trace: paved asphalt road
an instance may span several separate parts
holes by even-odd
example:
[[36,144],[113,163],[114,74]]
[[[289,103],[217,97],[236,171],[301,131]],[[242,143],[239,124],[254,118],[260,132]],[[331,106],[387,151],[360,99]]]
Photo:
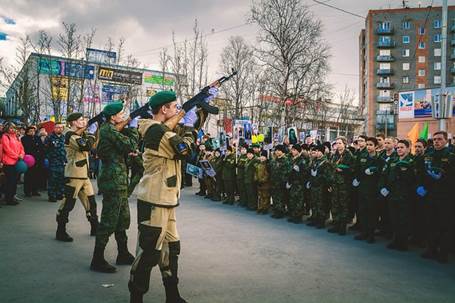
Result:
[[[194,195],[196,189],[188,188],[183,191],[182,201],[177,213],[179,231],[182,239],[182,253],[180,260],[181,293],[190,302],[216,303],[221,302],[350,302],[451,302],[455,302],[455,259],[448,265],[441,265],[435,262],[421,259],[418,251],[404,253],[387,250],[381,241],[373,245],[352,240],[352,235],[342,237],[302,225],[289,224],[284,220],[274,220],[267,216],[260,216],[236,206],[228,206],[206,200]],[[103,274],[91,272],[89,267],[95,238],[89,236],[89,226],[79,203],[70,215],[69,232],[76,240],[72,243],[55,242],[55,213],[57,206],[43,197],[26,200],[17,206],[1,206],[0,215],[0,302],[49,303],[128,302],[127,282],[129,273],[129,266],[121,266],[116,274]],[[164,293],[158,268],[153,269],[150,290],[144,302],[164,302]],[[130,250],[134,252],[136,241],[136,206],[133,197],[131,202],[132,226],[128,233]],[[116,244],[112,235],[106,252],[107,260],[114,263],[116,255]],[[101,209],[101,196],[96,197]],[[104,288],[103,284],[114,284]]]

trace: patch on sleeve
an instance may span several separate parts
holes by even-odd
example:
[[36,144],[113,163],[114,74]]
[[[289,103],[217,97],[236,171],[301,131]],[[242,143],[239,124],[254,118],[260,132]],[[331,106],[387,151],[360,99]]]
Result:
[[182,143],[177,144],[177,151],[180,153],[184,153],[187,149],[187,145],[185,143],[181,142]]

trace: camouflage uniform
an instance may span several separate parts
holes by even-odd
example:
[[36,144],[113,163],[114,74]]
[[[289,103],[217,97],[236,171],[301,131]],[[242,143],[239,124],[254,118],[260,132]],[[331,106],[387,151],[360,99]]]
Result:
[[[204,181],[207,192],[207,194],[206,198],[213,199],[215,196],[216,192],[216,188],[215,177],[208,176],[204,171]],[[212,167],[213,169],[214,157],[213,155],[209,155],[205,157],[205,160],[208,160]]]
[[223,181],[222,177],[223,165],[223,159],[221,156],[217,157],[216,156],[212,159],[211,164],[216,173],[215,180],[215,192],[212,200],[217,201],[221,201],[221,198],[223,194]]
[[112,233],[115,233],[116,240],[119,247],[119,251],[126,248],[127,240],[126,231],[129,227],[130,223],[130,214],[128,202],[128,171],[125,159],[129,153],[133,152],[137,149],[138,137],[138,133],[136,129],[132,128],[124,128],[120,133],[112,123],[104,123],[100,128],[100,138],[97,151],[102,163],[100,174],[98,180],[98,187],[103,194],[103,206],[101,216],[100,225],[97,232],[96,239],[95,248],[104,249]]
[[341,155],[337,150],[332,159],[332,163],[334,171],[334,182],[332,188],[332,193],[331,197],[332,201],[332,212],[334,227],[335,228],[328,230],[342,234],[346,234],[346,225],[350,222],[349,209],[349,201],[351,192],[352,180],[352,175],[354,160],[353,156],[350,151],[346,149]]
[[304,190],[303,175],[304,167],[303,158],[299,155],[291,160],[292,169],[289,175],[288,183],[292,186],[289,191],[289,201],[288,208],[290,219],[290,221],[296,222],[296,223],[301,221],[304,210]]
[[255,178],[256,164],[257,166],[259,160],[255,155],[251,160],[247,160],[244,171],[245,171],[245,174],[244,179],[247,198],[247,206],[249,210],[257,210],[257,198],[258,200],[257,191],[257,187],[255,182]]
[[271,175],[271,180],[272,200],[273,204],[272,206],[275,217],[283,217],[286,211],[287,199],[287,194],[286,183],[288,179],[291,170],[291,166],[288,158],[284,155],[279,158],[277,157],[271,161],[270,167]]
[[65,182],[64,173],[66,161],[65,140],[65,136],[63,134],[59,135],[53,133],[47,137],[45,142],[46,150],[46,156],[49,162],[49,173],[48,190],[48,194],[49,200],[58,200],[63,199],[64,189]]
[[235,171],[235,155],[236,154],[232,153],[230,155],[225,157],[223,161],[222,179],[224,184],[224,189],[227,197],[225,203],[228,204],[232,204],[234,203],[235,189],[235,182],[236,178]]
[[324,155],[322,157],[313,161],[311,167],[311,174],[308,186],[311,190],[311,199],[314,212],[312,216],[314,220],[315,224],[318,228],[323,228],[328,217],[328,208],[330,196],[328,190],[329,186],[333,183],[333,176],[332,167],[328,159]]
[[255,175],[255,182],[257,183],[258,201],[258,208],[256,212],[266,214],[270,206],[270,196],[271,198],[270,190],[271,186],[270,177],[269,164],[268,160],[264,161],[264,162],[260,161],[256,166]]
[[247,204],[247,197],[244,179],[245,172],[244,171],[247,159],[246,153],[245,155],[240,155],[240,156],[237,161],[237,174],[236,178],[237,182],[237,188],[239,196],[239,205],[244,206],[248,205]]

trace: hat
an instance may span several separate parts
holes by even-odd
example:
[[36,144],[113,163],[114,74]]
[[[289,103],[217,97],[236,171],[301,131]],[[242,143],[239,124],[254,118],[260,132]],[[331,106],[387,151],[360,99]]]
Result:
[[298,144],[294,144],[292,147],[292,149],[294,149],[298,151],[300,153],[302,151],[302,147]]
[[253,144],[249,147],[254,148],[261,148],[260,144],[256,143]]
[[276,151],[278,150],[284,152],[282,153],[286,153],[286,147],[282,144],[277,145],[275,147],[275,151]]
[[311,150],[319,151],[323,153],[325,152],[325,146],[320,144],[316,145],[312,145],[311,147]]
[[81,117],[83,116],[83,114],[78,112],[74,112],[68,115],[66,120],[68,121],[66,122],[71,122],[77,120]]
[[123,110],[123,103],[118,101],[116,101],[105,106],[102,112],[103,112],[103,114],[109,117],[115,115]]
[[260,157],[261,156],[263,156],[267,158],[268,156],[268,152],[265,150],[261,151]]
[[251,147],[247,149],[247,153],[255,154],[254,153],[254,151],[252,147]]
[[175,92],[171,91],[160,91],[154,95],[149,98],[149,100],[148,105],[153,109],[168,103],[175,101],[177,98]]

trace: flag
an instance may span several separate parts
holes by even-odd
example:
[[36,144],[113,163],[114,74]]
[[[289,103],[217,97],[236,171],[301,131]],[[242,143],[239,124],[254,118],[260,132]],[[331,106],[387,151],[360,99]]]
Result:
[[422,139],[427,140],[428,138],[429,129],[429,125],[428,122],[425,122],[423,129],[421,130],[419,135],[419,139]]
[[412,144],[412,148],[411,149],[413,154],[414,152],[414,146],[416,142],[419,137],[419,123],[415,123],[415,124],[412,128],[408,133],[407,135],[409,140],[410,140]]
[[8,36],[6,33],[0,32],[0,42],[2,40],[6,41],[7,40],[7,36]]

